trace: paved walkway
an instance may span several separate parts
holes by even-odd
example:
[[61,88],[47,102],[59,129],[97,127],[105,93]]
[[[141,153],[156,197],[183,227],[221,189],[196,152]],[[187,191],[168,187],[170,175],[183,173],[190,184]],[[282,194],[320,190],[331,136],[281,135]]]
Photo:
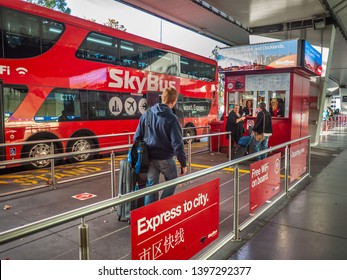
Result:
[[[262,217],[258,222],[266,225],[260,228],[252,234],[243,237],[243,244],[236,252],[231,255],[230,259],[235,260],[333,260],[347,260],[347,128],[340,128],[321,136],[319,146],[312,148],[312,178],[311,182],[277,213],[271,217]],[[330,163],[326,166],[324,164],[331,159]]]

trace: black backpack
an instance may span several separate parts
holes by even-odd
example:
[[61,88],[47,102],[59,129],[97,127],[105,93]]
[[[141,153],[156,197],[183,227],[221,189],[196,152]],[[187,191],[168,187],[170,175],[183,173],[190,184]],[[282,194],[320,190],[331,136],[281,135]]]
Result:
[[139,140],[135,141],[129,151],[128,156],[128,161],[133,169],[134,169],[136,174],[142,173],[146,173],[148,171],[149,163],[149,156],[148,147],[146,142],[148,135],[148,128],[151,110],[147,108],[147,118],[145,122],[145,125],[144,140]]

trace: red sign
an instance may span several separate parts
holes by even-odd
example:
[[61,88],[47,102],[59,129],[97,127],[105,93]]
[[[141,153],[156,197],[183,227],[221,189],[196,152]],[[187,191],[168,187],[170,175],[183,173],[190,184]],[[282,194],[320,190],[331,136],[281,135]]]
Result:
[[201,185],[158,201],[143,207],[134,210],[130,212],[131,217],[132,259],[137,260],[178,260],[189,259],[217,238],[219,233],[219,192],[220,180],[218,178]]
[[307,160],[307,141],[304,143],[302,143],[291,147],[290,150],[290,182],[292,182],[297,179],[304,173],[306,172]]
[[73,196],[72,197],[79,200],[84,200],[92,198],[97,196],[97,195],[89,193],[83,193]]
[[280,163],[281,153],[277,153],[277,154],[254,163],[250,165],[250,213],[254,211],[259,207],[261,207],[264,203],[272,198],[276,194],[280,191]]
[[245,76],[243,75],[241,76],[226,76],[225,79],[225,88],[228,92],[239,91],[244,91],[245,89]]

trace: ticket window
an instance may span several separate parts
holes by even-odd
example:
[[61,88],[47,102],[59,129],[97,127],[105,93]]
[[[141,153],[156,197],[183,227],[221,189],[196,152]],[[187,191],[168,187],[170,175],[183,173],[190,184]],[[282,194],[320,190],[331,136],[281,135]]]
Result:
[[286,97],[286,91],[269,91],[269,111],[272,117],[287,117],[288,115],[288,104],[286,104],[286,100],[288,100]]
[[227,96],[226,105],[227,103],[226,110],[226,115],[228,116],[230,111],[233,110],[235,104],[239,104],[240,94],[240,92],[228,92]]
[[255,116],[256,114],[256,109],[257,105],[255,93],[252,91],[246,91],[241,94],[240,103],[242,114],[242,115],[247,116]]
[[247,91],[243,92],[229,92],[227,96],[227,115],[233,108],[236,103],[240,106],[240,111],[238,112],[242,115],[249,116],[256,116],[256,111],[258,102],[257,101],[257,93],[252,91]]
[[257,108],[260,102],[266,102],[266,108],[270,113],[272,117],[288,117],[288,103],[289,97],[287,96],[288,92],[284,90],[280,91],[255,91],[233,92],[228,92],[227,96],[227,100],[226,115],[231,111],[236,103],[240,106],[240,114],[250,117],[254,117],[258,114]]

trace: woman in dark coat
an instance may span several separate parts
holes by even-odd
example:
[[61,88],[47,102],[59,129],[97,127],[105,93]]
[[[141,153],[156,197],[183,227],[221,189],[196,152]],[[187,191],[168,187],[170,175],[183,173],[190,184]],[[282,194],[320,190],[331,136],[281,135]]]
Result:
[[233,110],[229,113],[228,118],[226,124],[226,131],[231,131],[231,149],[234,144],[234,142],[237,143],[241,137],[244,132],[244,128],[243,123],[245,119],[245,117],[240,115],[239,112],[239,105],[235,104]]

